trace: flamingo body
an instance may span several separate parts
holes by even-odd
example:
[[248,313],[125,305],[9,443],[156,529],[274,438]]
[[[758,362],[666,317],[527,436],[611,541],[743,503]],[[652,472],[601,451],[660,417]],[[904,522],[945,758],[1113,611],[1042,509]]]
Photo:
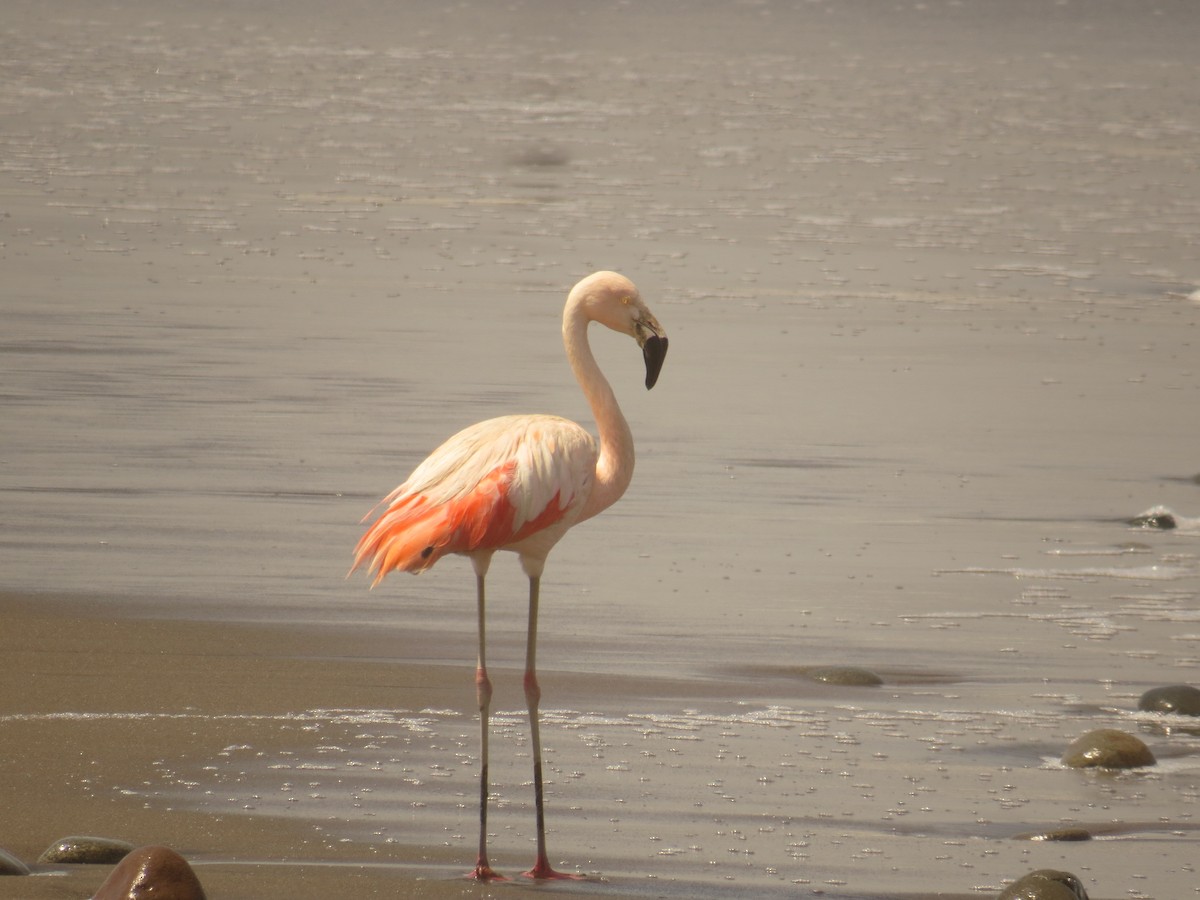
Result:
[[441,445],[383,502],[387,507],[360,540],[355,553],[355,567],[368,563],[376,584],[392,570],[420,573],[431,567],[446,553],[470,554],[508,549],[545,554],[576,521],[591,491],[599,451],[592,436],[578,424],[559,417],[543,415],[517,415],[492,418],[464,429]]
[[498,878],[488,862],[487,841],[489,719],[492,688],[486,667],[485,578],[495,551],[515,551],[529,580],[529,619],[524,680],[533,752],[537,858],[527,875],[539,879],[571,877],[554,871],[546,853],[541,749],[538,707],[541,694],[536,675],[537,623],[541,574],[549,552],[571,527],[605,509],[622,496],[632,477],[634,454],[632,436],[610,386],[597,365],[586,336],[591,321],[634,338],[644,353],[647,389],[654,386],[666,354],[667,339],[661,326],[646,307],[632,281],[614,272],[597,272],[580,281],[570,292],[564,307],[562,333],[567,359],[596,419],[599,441],[578,424],[550,415],[519,415],[494,418],[466,428],[445,442],[412,472],[408,479],[380,502],[384,510],[357,543],[352,571],[366,565],[377,583],[390,571],[424,572],[446,554],[468,555],[476,573],[478,620],[477,692],[481,732],[479,853],[471,876],[482,881]]

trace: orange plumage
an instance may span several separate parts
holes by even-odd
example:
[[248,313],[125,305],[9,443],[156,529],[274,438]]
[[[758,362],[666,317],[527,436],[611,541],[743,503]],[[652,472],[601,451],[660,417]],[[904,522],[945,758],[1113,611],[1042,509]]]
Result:
[[396,570],[420,574],[447,553],[469,554],[509,548],[565,520],[586,498],[597,453],[593,438],[575,423],[552,416],[508,416],[481,422],[457,434],[442,445],[399,487],[383,501],[387,508],[361,538],[355,550],[354,569],[368,563],[376,584],[389,572]]

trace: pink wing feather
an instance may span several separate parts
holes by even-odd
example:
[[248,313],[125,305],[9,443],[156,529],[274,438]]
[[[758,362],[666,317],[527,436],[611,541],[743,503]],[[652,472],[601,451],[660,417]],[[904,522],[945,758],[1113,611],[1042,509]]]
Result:
[[594,439],[579,425],[556,416],[506,416],[481,422],[454,435],[430,455],[403,484],[380,502],[388,506],[357,544],[352,571],[368,561],[377,583],[391,570],[419,573],[430,567],[444,554],[503,549],[577,514],[591,489],[597,455]]

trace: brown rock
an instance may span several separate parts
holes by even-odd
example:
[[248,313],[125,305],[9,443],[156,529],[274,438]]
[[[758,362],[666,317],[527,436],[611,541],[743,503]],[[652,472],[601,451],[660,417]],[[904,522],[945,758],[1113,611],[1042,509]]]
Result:
[[195,873],[185,859],[173,850],[162,846],[147,846],[132,851],[118,864],[91,900],[206,900],[204,891]]

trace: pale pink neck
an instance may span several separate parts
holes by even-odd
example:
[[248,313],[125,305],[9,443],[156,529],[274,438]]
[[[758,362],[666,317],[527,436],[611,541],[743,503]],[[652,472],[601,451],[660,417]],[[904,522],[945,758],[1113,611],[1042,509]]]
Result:
[[631,480],[634,467],[635,455],[631,431],[618,405],[611,387],[598,365],[590,348],[587,335],[590,318],[582,303],[572,296],[568,301],[563,320],[563,338],[569,364],[589,404],[599,432],[600,446],[593,489],[580,517],[581,521],[597,514],[613,504],[623,495]]

